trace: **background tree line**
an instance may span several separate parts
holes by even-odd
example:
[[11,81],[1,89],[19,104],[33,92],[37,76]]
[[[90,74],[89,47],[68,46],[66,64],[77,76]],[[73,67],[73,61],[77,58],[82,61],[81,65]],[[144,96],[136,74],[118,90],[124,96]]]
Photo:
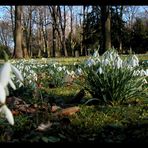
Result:
[[[145,7],[143,12],[140,12],[140,6],[84,6],[57,6],[1,6],[1,8],[4,12],[3,11],[3,16],[0,20],[0,51],[5,50],[11,57],[16,58],[48,57],[75,56],[86,56],[90,54],[95,50],[99,48],[99,53],[102,54],[108,49],[112,47],[116,48],[120,53],[127,53],[131,50],[136,53],[146,53],[148,50],[148,14],[147,7]],[[2,59],[2,55],[0,52],[1,57]]]

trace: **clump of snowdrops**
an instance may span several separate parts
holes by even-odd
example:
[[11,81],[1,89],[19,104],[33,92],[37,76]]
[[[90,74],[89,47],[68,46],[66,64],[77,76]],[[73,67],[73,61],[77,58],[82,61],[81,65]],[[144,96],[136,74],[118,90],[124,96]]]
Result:
[[12,78],[15,76],[21,83],[23,82],[23,78],[20,72],[16,67],[12,65],[8,59],[8,58],[5,52],[4,51],[5,62],[1,68],[0,71],[0,117],[5,117],[11,125],[14,125],[14,120],[13,115],[11,111],[7,106],[6,101],[6,97],[10,95],[9,94],[8,85],[10,85],[15,91],[16,87],[14,83],[13,84]]
[[[21,59],[23,60],[13,61],[13,62],[16,67],[21,71],[24,78],[25,87],[26,86],[28,86],[34,89],[37,83],[38,85],[39,83],[44,85],[44,87],[48,87],[49,84],[51,84],[56,87],[60,87],[65,85],[65,78],[68,74],[69,75],[73,77],[75,76],[75,71],[74,73],[73,69],[67,68],[69,67],[56,62],[50,61],[42,63],[39,61],[33,59],[29,60],[27,60]],[[17,83],[17,80],[16,81]]]
[[134,99],[139,98],[147,99],[148,95],[148,81],[147,83],[148,77],[148,69],[144,70],[140,67],[139,62],[139,60],[136,55],[129,55],[126,59],[122,60],[115,49],[109,49],[101,56],[100,57],[98,51],[94,51],[96,52],[83,64],[84,81],[83,85],[84,89],[88,91],[93,97],[93,98],[97,98],[100,103],[107,104],[115,105],[116,104],[121,104],[125,102],[130,99]]

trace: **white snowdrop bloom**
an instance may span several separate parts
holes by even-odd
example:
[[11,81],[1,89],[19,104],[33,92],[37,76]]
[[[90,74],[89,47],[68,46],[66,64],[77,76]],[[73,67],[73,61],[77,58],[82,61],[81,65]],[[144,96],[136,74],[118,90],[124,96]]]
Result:
[[139,64],[139,60],[137,56],[135,55],[133,55],[133,60],[134,58],[137,63],[138,66]]
[[61,68],[65,71],[66,70],[66,66],[64,66]]
[[145,70],[146,76],[148,76],[148,69]]
[[11,87],[15,90],[16,90],[16,87],[11,79],[9,79],[9,83]]
[[4,89],[7,97],[8,95],[9,97],[9,91],[7,85]]
[[47,59],[45,58],[41,58],[41,60],[45,61]]
[[4,104],[6,100],[6,93],[3,85],[0,83],[0,103]]
[[137,62],[134,58],[131,63],[132,66],[135,67],[137,66]]
[[58,67],[55,65],[59,64],[57,62],[53,64],[53,67],[56,68]]
[[97,71],[97,74],[99,71],[99,74],[102,74],[103,72],[102,68],[100,66]]
[[57,69],[59,72],[62,71],[62,67],[58,67]]
[[52,70],[49,72],[52,76],[54,73],[54,71]]
[[9,62],[6,62],[1,69],[0,74],[0,82],[4,87],[7,86],[10,78],[11,67]]
[[111,52],[108,56],[108,59],[111,61],[113,61],[114,58]]
[[5,105],[4,104],[1,108],[1,111],[5,116],[8,121],[11,125],[14,125],[14,119],[12,114],[9,108]]
[[70,75],[70,74],[69,70],[66,70],[66,74]]
[[140,72],[140,76],[146,76],[146,72],[142,69]]
[[136,55],[133,55],[131,59],[130,57],[129,63],[127,64],[129,64],[133,67],[139,66],[139,61]]
[[104,66],[109,65],[110,65],[110,61],[108,59],[104,59],[103,58],[102,63]]
[[71,71],[69,75],[72,75],[70,76],[75,77],[75,72],[73,71]]
[[95,62],[96,64],[101,62],[99,58],[99,57],[95,59]]
[[31,84],[32,82],[32,80],[28,80],[30,81],[27,83]]
[[35,73],[33,73],[33,78],[36,82],[37,80],[37,74]]
[[118,56],[117,56],[114,63],[114,66],[118,68],[118,69],[122,67],[122,59]]
[[140,75],[140,70],[134,70],[133,75],[133,76],[137,76]]
[[81,68],[77,68],[75,72],[76,75],[82,75],[82,69]]
[[18,87],[20,88],[20,87],[24,85],[23,83],[19,81],[20,82]]
[[94,58],[99,57],[99,54],[97,49],[93,54],[93,56]]
[[25,65],[25,73],[27,71],[28,73],[28,69],[29,70],[27,65]]
[[73,66],[74,64],[74,66],[78,64],[75,62],[74,62]]
[[20,72],[15,66],[11,65],[12,72],[14,72],[14,73],[19,80],[22,81],[23,81],[23,78],[21,73]]
[[90,58],[90,60],[89,58],[86,62],[86,66],[87,64],[90,68],[90,66],[95,65],[95,61],[94,60]]
[[143,84],[147,84],[148,83],[146,79],[143,79],[142,83],[143,81]]

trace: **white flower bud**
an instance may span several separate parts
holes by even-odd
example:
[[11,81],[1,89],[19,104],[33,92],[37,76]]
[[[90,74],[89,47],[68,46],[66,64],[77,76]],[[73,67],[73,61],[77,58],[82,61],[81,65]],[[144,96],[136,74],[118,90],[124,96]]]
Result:
[[0,82],[0,103],[4,104],[6,99],[6,95],[5,90],[2,84]]
[[8,121],[11,125],[14,125],[14,119],[12,114],[9,108],[5,105],[4,104],[1,108],[1,111],[5,116]]
[[11,87],[15,90],[16,90],[16,87],[11,79],[9,79],[9,83]]
[[14,72],[17,78],[21,81],[23,81],[23,78],[20,72],[15,66],[11,65],[12,72]]
[[6,87],[8,84],[10,77],[11,67],[9,62],[6,62],[1,69],[0,74],[0,83],[4,86],[2,87]]

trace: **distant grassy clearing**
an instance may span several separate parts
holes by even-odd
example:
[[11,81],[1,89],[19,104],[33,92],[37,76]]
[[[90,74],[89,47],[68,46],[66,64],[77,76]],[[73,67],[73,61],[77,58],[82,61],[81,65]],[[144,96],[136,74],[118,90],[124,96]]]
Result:
[[[52,58],[37,58],[33,60],[37,60],[37,61],[42,63],[45,59],[47,62],[51,62],[49,61],[53,62],[57,62],[65,65],[70,64],[78,63],[82,62],[90,57],[88,56],[81,56],[83,57],[79,56],[81,57],[66,57]],[[148,54],[137,54],[138,57],[140,61],[143,60],[148,60]],[[123,59],[129,55],[121,55],[121,59],[122,57]],[[0,59],[0,64],[4,63],[4,60]]]

